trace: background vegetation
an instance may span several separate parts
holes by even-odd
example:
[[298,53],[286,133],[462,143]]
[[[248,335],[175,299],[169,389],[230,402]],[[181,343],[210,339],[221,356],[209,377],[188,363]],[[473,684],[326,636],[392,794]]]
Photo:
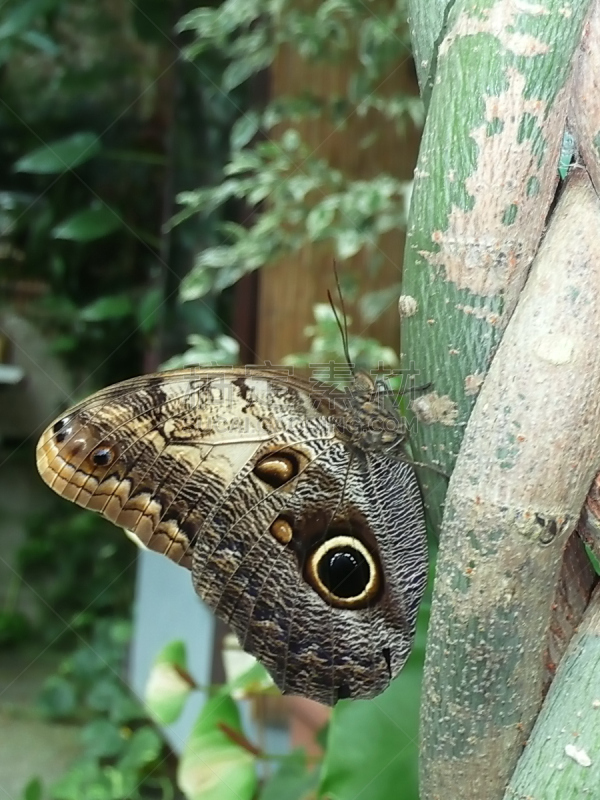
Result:
[[[374,272],[378,267],[380,236],[405,224],[410,185],[382,171],[372,180],[354,180],[312,153],[297,128],[302,121],[325,116],[341,128],[351,114],[372,115],[373,131],[356,145],[365,154],[378,152],[377,120],[395,122],[400,143],[407,125],[421,124],[423,110],[417,97],[381,91],[385,77],[407,53],[406,13],[402,3],[333,0],[310,7],[300,4],[230,0],[199,9],[191,1],[174,3],[61,0],[5,2],[0,13],[0,150],[0,248],[3,302],[33,323],[73,375],[74,400],[105,384],[168,364],[236,360],[234,285],[243,275],[271,264],[311,242],[330,242],[339,262],[366,251]],[[34,780],[24,791],[24,798],[129,798],[133,797],[252,798],[294,800],[308,796],[354,798],[364,790],[372,800],[387,797],[417,800],[416,729],[427,607],[411,662],[386,695],[372,702],[339,703],[324,738],[324,758],[316,765],[297,752],[278,762],[249,743],[231,695],[241,686],[215,687],[179,765],[162,740],[154,718],[132,698],[120,679],[126,654],[132,581],[129,545],[98,518],[59,502],[45,515],[27,514],[28,534],[17,563],[23,593],[32,585],[55,611],[38,602],[36,615],[24,614],[16,592],[0,616],[3,647],[24,646],[28,641],[59,642],[68,653],[58,673],[49,679],[41,699],[41,712],[51,718],[82,723],[85,753],[67,776],[53,787]],[[308,88],[300,95],[265,99],[266,72],[282,48],[291,48],[306,60],[350,65],[345,90],[324,100]],[[338,334],[328,309],[317,307],[309,352],[289,356],[293,364],[330,359],[340,353]],[[350,352],[363,364],[396,363],[396,353],[361,334],[353,334]],[[359,307],[363,323],[371,321],[398,295],[397,284],[388,291],[363,293]],[[185,670],[185,656],[177,648],[160,659],[189,683],[178,703],[197,687]],[[254,673],[241,679],[246,691],[258,692]],[[217,784],[198,768],[197,754]],[[358,284],[344,284],[351,297]]]

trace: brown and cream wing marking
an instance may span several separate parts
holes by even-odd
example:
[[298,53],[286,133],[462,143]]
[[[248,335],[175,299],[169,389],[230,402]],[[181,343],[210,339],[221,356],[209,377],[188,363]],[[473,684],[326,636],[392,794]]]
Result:
[[368,396],[335,394],[277,372],[206,368],[177,371],[134,379],[98,392],[56,421],[40,438],[37,454],[39,472],[50,487],[69,500],[99,512],[134,534],[142,543],[190,569],[196,591],[219,616],[231,624],[244,647],[264,663],[281,689],[332,704],[342,697],[371,697],[382,691],[404,663],[410,651],[418,606],[426,579],[426,553],[422,504],[413,469],[396,455],[404,433],[402,422],[388,411],[379,411]]

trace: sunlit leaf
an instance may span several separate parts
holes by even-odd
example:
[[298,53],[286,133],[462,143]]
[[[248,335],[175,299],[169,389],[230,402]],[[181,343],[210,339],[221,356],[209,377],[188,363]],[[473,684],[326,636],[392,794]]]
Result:
[[336,238],[336,251],[339,258],[343,260],[350,258],[358,253],[365,244],[364,236],[352,229],[346,228],[337,233]]
[[329,230],[334,221],[336,210],[334,203],[322,202],[313,207],[306,217],[306,227],[310,240],[315,241],[323,237],[330,233]]
[[145,692],[145,698],[148,709],[154,718],[163,725],[171,724],[180,716],[190,692],[194,689],[194,683],[187,671],[187,660],[184,641],[176,641],[167,645],[158,655],[150,672]]
[[189,800],[251,800],[254,796],[257,784],[254,756],[247,750],[232,740],[225,730],[240,731],[239,713],[233,700],[229,695],[220,693],[206,703],[187,742],[179,763],[177,779],[180,788]]
[[223,661],[227,682],[224,690],[235,698],[240,699],[249,695],[267,691],[275,691],[273,680],[264,666],[253,656],[242,649],[232,633],[225,637],[223,649]]
[[169,359],[160,367],[165,370],[197,365],[219,365],[223,366],[236,364],[239,360],[239,343],[231,337],[224,335],[219,335],[213,339],[197,334],[193,334],[188,337],[189,349],[183,353]]

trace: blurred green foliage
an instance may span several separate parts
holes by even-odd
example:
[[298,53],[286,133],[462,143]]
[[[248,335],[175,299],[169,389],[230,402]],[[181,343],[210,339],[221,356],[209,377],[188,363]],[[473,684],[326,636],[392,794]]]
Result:
[[44,787],[38,778],[24,789],[23,800],[44,796],[54,800],[81,800],[88,797],[97,800],[136,800],[144,798],[174,798],[174,770],[176,762],[173,755],[139,703],[120,679],[130,638],[130,624],[123,620],[114,619],[96,622],[90,640],[77,648],[62,662],[57,673],[46,680],[38,706],[44,718],[65,722],[76,722],[81,725],[82,754],[64,776],[51,786]]
[[[365,153],[378,146],[377,121],[393,120],[399,129],[422,120],[421,101],[411,95],[385,95],[378,87],[407,54],[406,12],[402,2],[335,0],[306,6],[287,0],[229,0],[196,10],[193,2],[46,0],[7,0],[0,14],[0,149],[0,251],[3,295],[38,324],[74,374],[80,393],[154,367],[189,343],[190,349],[177,363],[235,361],[237,349],[219,319],[229,311],[220,294],[245,274],[311,242],[331,241],[340,261],[366,249],[373,272],[379,267],[378,237],[405,223],[411,185],[384,173],[367,180],[352,180],[312,153],[296,130],[297,121],[324,116],[341,128],[351,114],[373,114],[373,132],[359,144]],[[233,687],[220,687],[205,706],[178,766],[149,719],[120,681],[128,631],[115,617],[129,603],[131,550],[105,531],[103,520],[62,503],[46,520],[31,517],[29,540],[20,555],[20,574],[39,588],[56,613],[42,611],[34,624],[52,638],[67,621],[75,636],[93,636],[91,643],[75,650],[44,688],[41,709],[49,718],[84,722],[84,756],[55,787],[32,781],[24,791],[24,800],[39,800],[46,788],[53,800],[177,797],[176,780],[187,798],[224,800],[233,786],[236,800],[306,800],[313,797],[417,800],[416,741],[419,692],[427,612],[421,615],[417,642],[410,662],[385,695],[372,701],[340,701],[327,728],[325,757],[316,767],[300,752],[275,760],[248,742],[232,697]],[[306,89],[299,97],[278,97],[261,108],[248,109],[249,79],[270,65],[282,43],[307,59],[356,64],[344,93],[323,98]],[[329,307],[316,307],[310,353],[296,355],[297,364],[339,356],[339,331]],[[360,312],[371,323],[399,292],[396,286],[361,297]],[[353,358],[396,361],[372,340],[350,339]],[[27,634],[29,622],[14,614],[5,627],[8,639]],[[239,210],[258,209],[247,225],[239,225]],[[278,765],[266,779],[258,767],[264,762]],[[179,57],[183,42],[188,61]]]
[[213,220],[197,218],[171,232],[164,231],[176,192],[218,180],[226,157],[227,141],[244,92],[233,98],[213,89],[222,68],[222,57],[211,49],[194,66],[179,56],[180,41],[174,29],[178,16],[186,11],[186,3],[167,5],[148,0],[133,4],[71,0],[9,0],[3,4],[0,19],[0,149],[0,251],[3,297],[32,319],[46,333],[54,351],[61,354],[84,392],[157,366],[162,358],[180,350],[189,332],[212,337],[221,331],[216,300],[210,297],[182,308],[177,301],[179,284],[197,250],[218,241]]
[[[257,663],[229,684],[219,687],[211,693],[186,743],[177,771],[178,786],[188,800],[307,800],[315,797],[354,800],[363,793],[371,800],[418,800],[417,737],[421,682],[429,608],[429,597],[421,608],[415,644],[410,659],[400,674],[382,695],[370,701],[340,701],[334,709],[323,740],[324,754],[321,759],[309,761],[301,749],[285,757],[271,756],[250,740],[232,698],[273,691],[272,685],[260,688],[259,673],[265,670]],[[147,701],[150,712],[171,722],[179,716],[190,693],[198,690],[187,674],[184,649],[181,643],[173,643],[158,655],[150,681]],[[270,765],[266,778],[259,779],[265,763]]]
[[[405,3],[401,0],[373,0],[367,3],[343,0],[304,4],[288,0],[225,0],[216,7],[200,8],[188,13],[177,27],[194,35],[186,50],[189,59],[201,58],[213,48],[225,56],[227,65],[220,78],[220,86],[228,93],[273,64],[280,47],[290,48],[306,61],[345,65],[349,69],[346,90],[325,96],[310,85],[294,96],[276,96],[261,109],[253,109],[239,116],[231,132],[231,152],[223,180],[213,186],[206,186],[178,194],[182,210],[173,218],[176,223],[201,214],[208,219],[233,198],[259,210],[246,225],[220,223],[222,243],[202,250],[182,285],[182,299],[190,301],[224,289],[245,274],[277,260],[309,243],[330,241],[340,262],[366,251],[370,270],[376,271],[384,260],[378,244],[383,233],[405,226],[412,184],[380,171],[369,179],[355,180],[332,166],[301,138],[297,123],[319,118],[327,119],[335,131],[344,129],[351,117],[370,115],[370,134],[358,143],[365,160],[376,164],[381,123],[393,120],[400,138],[408,125],[422,125],[423,107],[416,93],[390,93],[386,80],[410,55]],[[360,309],[365,323],[371,323],[389,304],[389,294],[378,291],[361,298]]]
[[[205,340],[208,355],[214,355],[213,338],[222,331],[219,315],[228,308],[215,296],[181,306],[178,300],[179,284],[198,249],[217,240],[214,221],[197,218],[167,233],[175,192],[219,179],[226,156],[229,133],[244,93],[231,97],[214,88],[223,67],[223,56],[211,50],[194,66],[181,57],[175,23],[192,3],[169,6],[149,0],[133,4],[71,0],[7,0],[0,11],[0,302],[30,319],[43,333],[50,349],[62,358],[71,372],[77,397],[101,386],[157,367],[163,358],[181,350],[188,334]],[[97,617],[126,613],[131,600],[133,548],[110,524],[56,499],[42,517],[25,508],[21,520],[29,533],[14,566],[18,569],[0,613],[0,644],[10,645],[35,634],[36,640],[72,642],[74,634],[84,635]],[[28,585],[33,617],[20,611],[24,585]]]
[[32,624],[38,641],[53,643],[59,640],[62,647],[77,644],[81,637],[90,634],[96,619],[128,614],[133,598],[136,551],[131,542],[107,520],[64,502],[58,496],[50,508],[41,513],[33,513],[27,520],[28,538],[18,551],[17,571],[27,586],[34,587],[36,614]]

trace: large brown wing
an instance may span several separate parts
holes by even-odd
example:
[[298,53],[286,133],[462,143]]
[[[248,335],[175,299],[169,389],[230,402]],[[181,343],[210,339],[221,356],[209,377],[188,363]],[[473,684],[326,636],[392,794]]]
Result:
[[[212,505],[224,495],[228,486],[261,448],[267,448],[285,433],[285,428],[319,416],[307,396],[275,373],[268,379],[258,374],[249,376],[242,370],[184,369],[138,378],[102,390],[57,419],[41,436],[36,452],[39,474],[54,491],[79,505],[97,511],[135,535],[145,545],[164,554],[191,569],[191,544]],[[326,425],[321,425],[321,432],[330,436]]]
[[196,591],[219,615],[231,624],[245,648],[261,659],[283,691],[304,694],[329,704],[344,696],[370,696],[380,693],[408,656],[425,575],[425,549],[420,497],[412,469],[377,452],[363,453],[342,438],[310,384],[270,371],[247,374],[244,370],[192,369],[134,379],[101,391],[57,420],[41,437],[37,452],[39,473],[55,491],[74,502],[98,512],[132,532],[143,543],[192,570]]

